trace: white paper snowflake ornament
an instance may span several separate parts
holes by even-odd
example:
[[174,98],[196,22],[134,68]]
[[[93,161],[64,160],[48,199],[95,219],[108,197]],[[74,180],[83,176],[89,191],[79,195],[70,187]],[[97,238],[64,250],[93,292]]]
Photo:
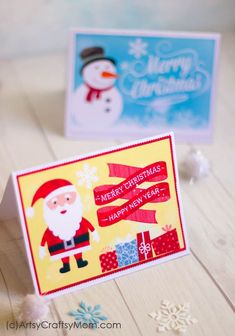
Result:
[[34,294],[28,294],[19,305],[18,310],[18,319],[19,321],[28,322],[37,322],[41,321],[46,317],[49,312],[49,302],[42,298]]
[[178,333],[186,333],[187,327],[198,322],[195,318],[191,317],[190,312],[189,314],[190,309],[190,305],[188,303],[182,304],[173,304],[166,300],[162,300],[160,306],[159,312],[152,312],[148,314],[151,318],[158,322],[158,332],[165,332],[171,330]]
[[187,179],[192,183],[196,181],[209,175],[210,169],[210,165],[208,159],[202,154],[200,150],[195,149],[191,149],[188,153],[183,161],[180,166],[180,170],[182,177],[186,178]]

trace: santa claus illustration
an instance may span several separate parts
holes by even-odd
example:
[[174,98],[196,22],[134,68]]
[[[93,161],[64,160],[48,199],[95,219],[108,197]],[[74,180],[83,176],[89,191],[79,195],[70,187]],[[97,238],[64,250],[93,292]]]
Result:
[[62,274],[70,271],[70,264],[69,260],[71,255],[75,257],[78,269],[88,265],[88,261],[82,258],[82,253],[90,249],[91,248],[90,243],[89,231],[91,231],[93,239],[98,242],[99,241],[99,237],[98,233],[89,221],[82,217],[82,206],[80,196],[74,185],[70,182],[64,179],[53,179],[40,186],[35,193],[32,200],[31,207],[27,211],[27,216],[32,217],[34,213],[33,207],[39,199],[43,199],[43,215],[47,228],[42,238],[39,250],[39,255],[42,260],[46,255],[46,244],[47,246],[51,260],[61,259],[64,266],[59,269]]

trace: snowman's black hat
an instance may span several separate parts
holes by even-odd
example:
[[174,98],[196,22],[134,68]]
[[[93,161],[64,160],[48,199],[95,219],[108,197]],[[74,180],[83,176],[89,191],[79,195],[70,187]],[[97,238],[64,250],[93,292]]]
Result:
[[106,57],[104,53],[104,49],[101,47],[91,47],[89,48],[83,49],[80,54],[80,56],[83,62],[83,64],[80,71],[82,73],[83,70],[85,66],[93,62],[100,60],[108,60],[114,64],[115,66],[116,64],[116,63],[114,59],[109,57]]

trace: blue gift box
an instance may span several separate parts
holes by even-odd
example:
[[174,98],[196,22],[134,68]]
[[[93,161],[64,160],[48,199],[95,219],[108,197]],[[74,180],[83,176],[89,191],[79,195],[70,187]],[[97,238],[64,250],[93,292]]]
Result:
[[135,239],[131,240],[133,241],[118,244],[115,246],[116,250],[117,257],[118,261],[118,267],[123,267],[131,264],[136,263],[139,261],[138,254],[137,240]]

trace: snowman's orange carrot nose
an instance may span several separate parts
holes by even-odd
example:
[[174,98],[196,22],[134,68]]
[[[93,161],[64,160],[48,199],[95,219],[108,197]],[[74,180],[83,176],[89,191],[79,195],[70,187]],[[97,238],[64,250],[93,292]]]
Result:
[[103,78],[116,78],[119,76],[117,74],[109,72],[102,72],[101,75]]

